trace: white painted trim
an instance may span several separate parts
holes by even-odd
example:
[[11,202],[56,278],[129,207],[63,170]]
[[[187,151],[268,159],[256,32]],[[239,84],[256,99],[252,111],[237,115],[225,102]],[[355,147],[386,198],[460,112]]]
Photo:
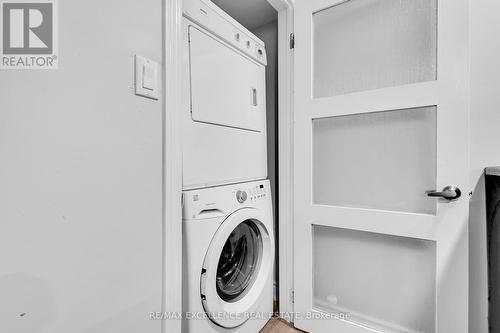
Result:
[[279,12],[288,10],[293,8],[293,1],[291,0],[267,0],[270,5],[279,13]]
[[278,161],[279,215],[279,245],[278,249],[279,261],[279,309],[285,320],[294,321],[290,314],[294,311],[292,295],[293,289],[293,185],[293,93],[293,53],[290,49],[290,35],[293,31],[293,2],[289,0],[268,0],[271,5],[278,10]]
[[[181,62],[182,58],[182,0],[163,0],[163,68],[162,77],[164,90],[163,107],[163,182],[162,186],[163,196],[163,281],[162,312],[180,313],[182,309],[182,210],[181,202],[182,188],[182,166],[180,121],[181,93],[179,82],[182,82]],[[162,333],[181,333],[181,319],[167,319],[162,322]]]

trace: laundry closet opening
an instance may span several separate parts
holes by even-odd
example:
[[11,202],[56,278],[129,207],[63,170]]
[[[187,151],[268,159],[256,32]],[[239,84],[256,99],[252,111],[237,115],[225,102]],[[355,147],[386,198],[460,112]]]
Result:
[[266,121],[267,143],[267,173],[272,192],[273,214],[275,237],[274,293],[274,299],[277,306],[278,296],[278,269],[279,265],[278,244],[279,235],[278,210],[278,100],[278,12],[271,6],[267,0],[213,0],[211,1],[249,30],[265,44],[267,59],[267,65],[265,71],[266,101]]

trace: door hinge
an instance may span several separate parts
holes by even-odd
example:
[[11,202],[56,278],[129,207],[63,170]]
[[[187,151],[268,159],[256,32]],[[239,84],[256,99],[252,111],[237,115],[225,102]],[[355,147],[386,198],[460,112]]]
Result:
[[294,290],[292,290],[291,293],[291,302],[294,303],[295,303],[294,292]]
[[294,33],[291,33],[290,36],[290,49],[294,49],[295,47],[295,40]]

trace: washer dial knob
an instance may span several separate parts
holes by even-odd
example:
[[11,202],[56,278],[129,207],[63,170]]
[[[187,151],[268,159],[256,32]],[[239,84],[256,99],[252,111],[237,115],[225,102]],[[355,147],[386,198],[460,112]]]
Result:
[[238,202],[240,203],[244,203],[247,199],[247,193],[244,191],[237,191],[236,196]]

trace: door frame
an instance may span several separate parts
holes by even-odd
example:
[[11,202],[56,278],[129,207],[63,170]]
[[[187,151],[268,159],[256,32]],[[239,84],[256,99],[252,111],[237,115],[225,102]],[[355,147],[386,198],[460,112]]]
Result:
[[283,319],[293,323],[293,295],[294,291],[293,278],[293,153],[293,118],[293,51],[290,38],[293,34],[293,16],[294,0],[267,0],[278,12],[278,132],[278,146],[277,150],[278,156],[278,213],[278,287],[279,311]]
[[[182,275],[182,171],[181,126],[182,92],[179,84],[182,80],[182,0],[162,0],[163,55],[162,59],[163,111],[162,160],[163,168],[162,195],[163,199],[162,212],[163,247],[162,292],[162,313],[170,316],[182,313]],[[278,161],[279,215],[279,310],[289,322],[294,320],[287,315],[293,312],[293,186],[292,182],[293,148],[293,56],[290,46],[290,37],[293,31],[293,0],[266,0],[278,11]],[[165,318],[162,322],[161,333],[181,333],[181,320]]]
[[182,166],[181,133],[180,128],[181,120],[179,111],[182,107],[182,92],[180,82],[182,82],[182,73],[181,69],[182,59],[182,0],[162,0],[162,48],[163,52],[162,61],[162,84],[164,88],[163,99],[162,168],[162,195],[163,199],[162,214],[163,245],[162,290],[162,316],[161,333],[171,332],[180,333],[182,321],[178,319],[170,319],[169,315],[182,313],[182,288],[178,288],[183,284],[182,271]]

